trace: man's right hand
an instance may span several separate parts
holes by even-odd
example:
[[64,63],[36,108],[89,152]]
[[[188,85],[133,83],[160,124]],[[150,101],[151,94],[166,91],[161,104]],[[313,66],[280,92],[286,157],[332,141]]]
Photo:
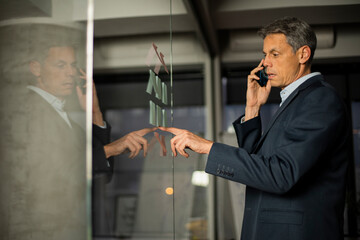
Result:
[[252,70],[248,76],[247,90],[246,97],[245,120],[246,121],[253,118],[258,116],[260,111],[261,106],[265,104],[269,96],[271,89],[271,80],[268,80],[268,81],[265,87],[261,87],[258,83],[259,78],[255,73],[263,69],[263,65],[264,59],[262,59],[258,66]]
[[189,131],[184,129],[180,129],[172,127],[159,127],[160,130],[164,131],[169,132],[175,135],[170,141],[173,154],[176,158],[177,152],[181,155],[187,158],[189,157],[189,154],[184,149],[188,148],[195,152],[202,154],[209,154],[210,151],[213,144],[213,142],[209,140],[200,137]]

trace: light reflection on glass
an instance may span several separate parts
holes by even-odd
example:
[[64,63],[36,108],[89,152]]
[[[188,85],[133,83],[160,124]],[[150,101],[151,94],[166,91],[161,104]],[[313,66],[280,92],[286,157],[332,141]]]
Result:
[[172,187],[168,187],[165,189],[165,193],[168,195],[173,195],[174,191]]
[[196,186],[207,187],[209,183],[209,178],[208,174],[203,171],[194,171],[192,175],[192,181],[191,179],[192,184]]

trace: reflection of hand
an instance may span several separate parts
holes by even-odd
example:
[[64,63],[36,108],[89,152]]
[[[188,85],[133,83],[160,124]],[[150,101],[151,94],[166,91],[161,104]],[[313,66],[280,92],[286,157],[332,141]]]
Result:
[[163,127],[159,127],[160,130],[169,132],[175,135],[177,135],[170,140],[171,146],[171,148],[174,155],[175,156],[177,156],[177,152],[181,155],[185,157],[189,157],[189,155],[185,150],[185,148],[189,148],[194,151],[198,153],[204,154],[208,154],[213,144],[213,142],[200,137],[187,130],[170,127],[168,128]]
[[[93,95],[92,100],[93,98],[92,112],[93,110],[93,123],[99,126],[103,126],[104,124],[102,114],[99,103],[95,86],[94,82],[93,84],[93,92],[92,90]],[[83,86],[76,85],[76,89],[77,93],[80,106],[81,106],[84,111],[86,110],[86,94],[81,90],[86,88],[86,74],[83,70],[79,68],[79,72],[80,72],[79,78],[85,80]]]
[[[76,85],[76,89],[78,98],[80,105],[85,112],[86,108],[86,92],[81,91],[86,88],[86,74],[83,70],[79,68],[79,71],[80,75],[78,76],[80,79],[85,80],[85,81],[83,81],[84,84],[82,87],[80,84],[82,81],[78,81]],[[75,81],[77,81],[76,79]]]
[[148,142],[143,136],[149,133],[154,131],[158,128],[154,127],[152,128],[146,128],[136,131],[134,131],[126,135],[119,139],[104,146],[105,153],[107,158],[118,155],[123,153],[127,150],[131,151],[130,152],[129,158],[133,158],[138,155],[141,149],[143,149],[144,154],[144,158],[146,156],[148,149]]
[[160,136],[159,133],[155,132],[154,131],[154,135],[157,140],[159,143],[161,147],[160,156],[166,156],[167,153],[165,141],[165,136]]
[[248,77],[246,101],[245,120],[248,120],[258,115],[261,106],[265,104],[269,96],[271,89],[271,80],[268,80],[268,81],[265,87],[261,87],[257,82],[256,80],[259,80],[259,77],[254,74],[263,69],[262,63],[263,65],[264,60],[262,59],[258,66],[251,71],[250,75],[248,75]]

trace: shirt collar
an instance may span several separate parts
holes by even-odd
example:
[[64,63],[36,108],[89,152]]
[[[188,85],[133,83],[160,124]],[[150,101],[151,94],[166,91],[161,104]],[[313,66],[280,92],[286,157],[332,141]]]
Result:
[[61,112],[65,112],[64,111],[65,100],[61,100],[53,95],[47,92],[40,88],[33,86],[27,86],[27,88],[32,90],[39,94],[42,97],[57,110]]
[[314,76],[322,74],[319,72],[315,72],[306,75],[296,80],[283,89],[280,93],[281,101],[280,106],[281,106],[293,91],[297,89],[300,85],[309,79]]

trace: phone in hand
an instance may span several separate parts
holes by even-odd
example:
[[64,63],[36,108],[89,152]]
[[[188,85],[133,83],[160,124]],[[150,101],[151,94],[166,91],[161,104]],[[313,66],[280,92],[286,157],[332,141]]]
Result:
[[268,79],[268,75],[266,73],[266,69],[264,66],[264,68],[256,73],[255,74],[261,79],[257,80],[256,80],[261,87],[262,87],[266,86]]

